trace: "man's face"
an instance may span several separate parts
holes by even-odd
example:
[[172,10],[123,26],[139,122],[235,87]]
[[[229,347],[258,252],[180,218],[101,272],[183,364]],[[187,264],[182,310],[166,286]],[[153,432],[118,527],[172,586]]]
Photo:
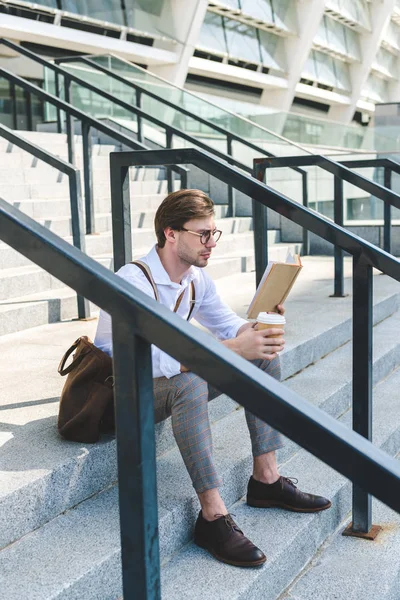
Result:
[[196,233],[201,234],[206,231],[215,231],[215,225],[214,217],[210,216],[203,219],[193,219],[184,223],[184,228],[190,231],[179,231],[176,249],[177,257],[183,262],[191,266],[203,267],[207,266],[212,250],[217,245],[212,235],[206,244],[202,244],[200,235],[195,235]]

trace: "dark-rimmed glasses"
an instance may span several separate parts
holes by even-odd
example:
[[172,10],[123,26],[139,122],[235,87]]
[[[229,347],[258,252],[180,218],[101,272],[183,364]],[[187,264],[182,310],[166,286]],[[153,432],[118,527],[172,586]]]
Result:
[[208,243],[212,235],[214,239],[214,242],[217,243],[222,235],[222,231],[216,229],[212,231],[210,230],[205,230],[201,232],[197,232],[181,227],[180,230],[199,236],[200,238],[201,243],[204,245]]

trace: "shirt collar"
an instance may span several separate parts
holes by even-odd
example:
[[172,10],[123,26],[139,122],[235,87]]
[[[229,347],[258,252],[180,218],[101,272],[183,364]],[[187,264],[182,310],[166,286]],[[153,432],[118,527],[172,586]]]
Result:
[[151,249],[151,250],[146,257],[146,260],[151,272],[156,285],[170,285],[178,287],[187,285],[195,279],[195,270],[193,266],[190,267],[185,275],[182,279],[181,284],[176,283],[171,281],[170,277],[163,265],[157,252],[156,245]]

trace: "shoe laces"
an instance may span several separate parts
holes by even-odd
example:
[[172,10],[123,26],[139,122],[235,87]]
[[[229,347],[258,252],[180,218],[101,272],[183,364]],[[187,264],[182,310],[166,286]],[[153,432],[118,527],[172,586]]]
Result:
[[298,483],[298,479],[294,477],[283,477],[283,479],[289,483],[292,487],[296,488],[296,487]]
[[214,514],[215,518],[217,518],[224,517],[224,521],[227,527],[243,534],[243,532],[238,526],[233,519],[232,516],[237,516],[233,513],[229,513],[225,515],[219,514]]

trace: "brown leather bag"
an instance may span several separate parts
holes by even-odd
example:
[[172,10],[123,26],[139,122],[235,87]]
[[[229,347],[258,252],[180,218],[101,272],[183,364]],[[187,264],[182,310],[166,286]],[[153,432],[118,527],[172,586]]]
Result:
[[[87,336],[82,336],[75,341],[62,358],[58,371],[62,376],[69,375],[62,390],[58,421],[58,428],[61,435],[68,440],[94,444],[99,438],[101,433],[110,433],[114,431],[113,379],[112,372],[112,358],[95,346]],[[74,351],[73,359],[70,365],[64,368],[67,360]]]
[[[68,375],[61,394],[58,422],[58,428],[61,435],[68,440],[86,443],[95,443],[102,433],[113,433],[115,428],[114,411],[112,358],[95,346],[87,336],[82,336],[69,348],[61,360],[58,370],[61,376]],[[153,288],[156,300],[159,301],[158,292],[149,268],[146,264],[139,261],[132,262],[141,269]],[[192,281],[191,292],[190,308],[187,320],[189,320],[195,304],[195,289]],[[179,297],[173,312],[177,311],[183,297],[183,292]],[[65,368],[65,364],[73,352],[73,361]]]

